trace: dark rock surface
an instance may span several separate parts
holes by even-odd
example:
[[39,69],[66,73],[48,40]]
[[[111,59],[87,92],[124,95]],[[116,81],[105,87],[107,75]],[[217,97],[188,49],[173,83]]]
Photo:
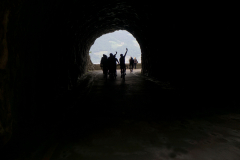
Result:
[[[53,118],[54,113],[58,106],[53,105],[56,98],[60,97],[70,89],[74,89],[77,79],[82,77],[87,72],[89,64],[89,50],[95,39],[104,34],[119,30],[128,30],[137,40],[142,50],[142,74],[161,80],[169,82],[181,90],[187,90],[187,93],[196,95],[196,101],[207,102],[210,108],[229,108],[239,107],[239,65],[237,44],[235,40],[237,24],[235,10],[225,4],[201,4],[193,3],[189,4],[168,2],[121,0],[104,1],[91,0],[85,1],[67,0],[0,0],[0,147],[12,140],[19,139],[33,127],[38,125],[44,128],[51,126],[58,117]],[[81,107],[85,107],[84,103]]]
[[[72,160],[76,159],[81,160],[116,160],[136,160],[173,159],[196,160],[206,160],[210,159],[227,160],[237,160],[240,156],[240,143],[239,139],[240,133],[240,112],[234,112],[229,108],[224,110],[211,108],[207,105],[203,105],[199,102],[195,101],[195,95],[190,95],[176,89],[171,84],[141,75],[140,68],[131,72],[128,69],[125,82],[118,76],[116,80],[104,79],[101,71],[88,72],[79,81],[77,88],[66,93],[61,97],[58,98],[55,104],[59,107],[52,116],[55,123],[45,131],[37,126],[31,126],[35,129],[24,136],[25,137],[12,145],[14,146],[7,145],[9,152],[0,155],[6,155],[5,160],[26,159]],[[201,108],[193,108],[201,104]],[[83,102],[87,107],[82,107]]]

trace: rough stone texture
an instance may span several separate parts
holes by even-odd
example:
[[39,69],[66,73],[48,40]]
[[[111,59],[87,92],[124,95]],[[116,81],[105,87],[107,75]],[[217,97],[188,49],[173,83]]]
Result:
[[[238,98],[238,94],[232,94],[239,90],[239,64],[235,47],[237,43],[234,39],[237,21],[234,20],[235,10],[227,11],[226,5],[217,7],[211,4],[190,4],[167,2],[122,0],[105,1],[89,0],[85,2],[73,0],[11,0],[1,0],[0,5],[0,84],[0,144],[6,144],[12,132],[12,124],[15,135],[21,131],[21,126],[30,126],[35,123],[46,124],[50,123],[50,115],[57,106],[50,106],[51,102],[61,93],[67,91],[76,74],[79,78],[86,73],[88,68],[88,57],[89,50],[94,41],[103,34],[122,29],[131,33],[137,40],[140,45],[142,53],[142,74],[149,76],[153,76],[161,80],[169,81],[179,88],[184,88],[195,94],[201,100],[213,99],[221,104],[231,105]],[[203,90],[208,90],[207,95],[198,94]],[[72,67],[74,63],[78,67]],[[76,68],[76,72],[71,71]]]
[[91,60],[90,55],[88,55],[87,60],[87,65],[88,63],[87,68],[88,71],[93,70],[94,70],[94,65]]
[[9,11],[6,7],[5,11],[1,6],[0,11],[0,61],[0,148],[5,144],[7,143],[10,138],[12,131],[12,124],[11,105],[10,100],[13,96],[12,94],[11,96],[12,86],[8,83],[10,80],[10,76],[9,71],[6,67],[8,60],[8,54],[7,35],[8,19],[9,15]]

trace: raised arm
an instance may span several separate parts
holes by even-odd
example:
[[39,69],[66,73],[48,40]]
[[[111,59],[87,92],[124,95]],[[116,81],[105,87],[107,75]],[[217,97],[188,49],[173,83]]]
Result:
[[114,56],[115,58],[117,54],[117,50],[116,53]]
[[126,47],[126,51],[124,57],[126,56],[128,49]]

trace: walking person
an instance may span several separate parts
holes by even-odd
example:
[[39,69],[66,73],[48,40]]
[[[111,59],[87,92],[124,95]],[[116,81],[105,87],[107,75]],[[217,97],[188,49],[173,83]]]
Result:
[[132,73],[133,69],[134,61],[132,57],[130,57],[129,62],[130,73],[131,71]]
[[121,79],[124,73],[125,76],[126,74],[126,68],[125,61],[125,57],[127,53],[128,49],[126,47],[126,51],[124,57],[123,54],[120,54],[120,58],[119,59],[120,63],[121,75]]
[[110,56],[107,61],[108,61],[108,64],[109,74],[115,74],[113,75],[116,79],[117,74],[116,69],[116,62],[120,63],[119,62],[117,58],[115,58],[115,56],[111,53],[110,52]]
[[136,66],[138,62],[135,56],[134,59],[134,67],[136,70]]
[[108,58],[107,55],[103,54],[103,57],[101,59],[100,65],[103,71],[104,77],[107,77],[108,67],[108,61],[107,63]]
[[108,59],[107,55],[103,54],[103,58],[102,56],[100,63],[100,66],[103,71],[103,74],[105,74],[107,69],[107,59]]

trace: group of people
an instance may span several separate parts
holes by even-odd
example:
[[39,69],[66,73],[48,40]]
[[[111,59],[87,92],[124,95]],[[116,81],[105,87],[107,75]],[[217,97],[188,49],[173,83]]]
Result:
[[[126,75],[126,69],[125,58],[128,51],[127,47],[126,50],[125,55],[121,54],[120,55],[119,61],[116,57],[117,53],[113,55],[111,52],[108,58],[107,55],[103,54],[103,57],[101,58],[100,65],[103,71],[104,76],[105,75],[110,74],[115,74],[113,75],[117,76],[116,66],[117,62],[120,66],[121,72],[121,77],[122,79],[123,75]],[[136,70],[137,59],[135,57],[133,60],[132,56],[129,61],[130,66],[133,70],[134,66]],[[132,73],[132,70],[131,71]]]
[[134,71],[133,70],[134,67],[136,70],[136,66],[138,62],[135,56],[134,58],[134,60],[131,56],[129,60],[129,64],[130,72]]

